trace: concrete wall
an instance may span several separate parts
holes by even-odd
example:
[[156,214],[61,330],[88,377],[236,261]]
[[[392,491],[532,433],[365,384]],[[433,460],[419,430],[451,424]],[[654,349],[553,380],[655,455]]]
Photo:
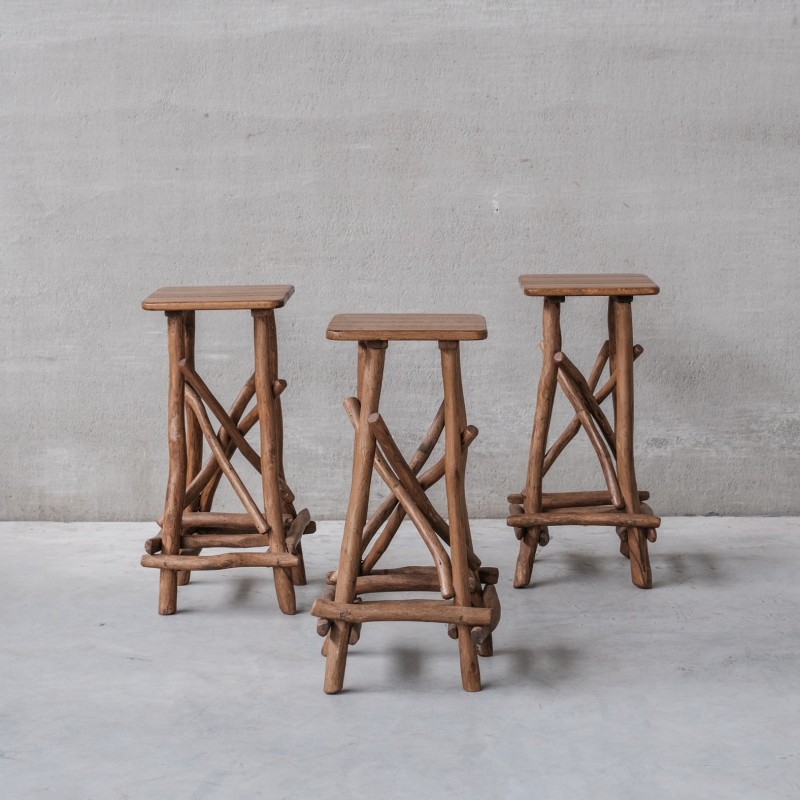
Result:
[[[798,248],[800,241],[800,9],[797,2],[715,2],[639,0],[506,2],[295,2],[5,0],[0,7],[0,493],[2,518],[92,519],[153,518],[162,502],[166,476],[164,317],[139,310],[142,297],[163,284],[292,282],[297,295],[279,315],[289,474],[300,501],[320,517],[343,517],[349,482],[351,431],[339,404],[353,390],[355,346],[325,341],[325,323],[337,311],[399,310],[483,312],[490,325],[490,340],[463,347],[469,419],[482,430],[470,461],[470,509],[474,516],[502,516],[505,492],[522,486],[538,367],[539,301],[522,297],[515,277],[529,271],[643,271],[662,284],[661,296],[635,302],[635,337],[647,350],[636,366],[639,475],[661,513],[800,513],[800,402]],[[409,448],[437,405],[438,355],[434,344],[391,348],[385,394],[386,420]],[[227,401],[252,368],[250,316],[240,313],[199,317],[200,368]],[[602,338],[603,302],[573,299],[565,307],[565,350],[588,367]],[[602,486],[590,449],[578,443],[552,475],[551,488]]]

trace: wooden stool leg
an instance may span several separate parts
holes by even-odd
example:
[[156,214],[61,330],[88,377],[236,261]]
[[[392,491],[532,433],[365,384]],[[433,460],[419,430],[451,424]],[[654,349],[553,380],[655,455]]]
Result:
[[[561,350],[560,306],[563,298],[546,297],[544,301],[543,318],[543,365],[538,387],[537,398],[523,505],[525,513],[538,513],[542,511],[542,484],[544,472],[544,461],[557,383],[558,367],[553,356]],[[526,529],[521,540],[513,584],[515,588],[524,588],[530,583],[534,560],[539,540],[539,528]]]
[[[640,505],[634,463],[633,441],[634,429],[633,357],[632,308],[631,297],[615,297],[610,300],[613,313],[614,366],[617,377],[615,390],[616,406],[616,427],[617,465],[620,487],[625,503],[626,510],[630,513],[640,513]],[[652,588],[652,577],[647,544],[646,532],[642,529],[629,527],[627,541],[633,583],[640,588]]]
[[[254,323],[255,377],[257,406],[259,415],[261,442],[261,468],[265,515],[270,528],[268,545],[271,553],[287,553],[279,481],[279,464],[277,427],[278,421],[274,384],[276,377],[271,371],[272,363],[270,352],[275,345],[274,311],[252,311]],[[274,566],[273,571],[278,604],[282,612],[290,615],[296,613],[296,601],[290,568]]]
[[[199,422],[191,410],[187,408],[186,413],[187,485],[189,485],[202,468],[203,438]],[[191,369],[195,369],[195,311],[185,311],[184,316],[185,361]],[[190,582],[191,572],[186,570],[180,570],[177,577],[178,586],[186,585]],[[199,511],[200,497],[185,509],[191,511]],[[201,554],[201,549],[193,549],[188,555],[197,555]]]
[[[444,392],[445,420],[445,475],[448,507],[451,559],[455,597],[454,604],[461,606],[472,606],[469,587],[468,547],[471,540],[464,484],[464,470],[465,458],[462,448],[462,433],[466,425],[460,362],[460,350],[458,342],[440,342]],[[466,625],[458,625],[458,638],[463,688],[467,691],[479,691],[481,687],[480,674],[476,648],[471,637],[471,628]]]
[[[283,457],[284,447],[284,436],[281,398],[278,394],[274,399],[276,423],[276,442],[279,477],[286,483]],[[269,351],[270,373],[276,380],[279,374],[278,363],[277,331],[274,313],[266,318],[269,329]],[[292,582],[294,586],[307,585],[306,577],[301,544],[297,544],[296,553],[300,560],[298,565],[291,569]],[[292,503],[283,501],[283,511],[295,518],[296,511]]]
[[[352,603],[356,596],[356,580],[360,571],[361,545],[363,531],[367,518],[370,488],[376,445],[375,437],[367,420],[371,414],[378,412],[387,342],[359,342],[358,394],[361,405],[358,430],[355,439],[352,481],[342,542],[334,600],[338,603]],[[336,694],[342,689],[351,629],[351,624],[333,620],[324,652],[327,658],[324,691],[329,694]]]
[[[184,409],[184,380],[179,365],[185,355],[184,312],[167,312],[169,365],[168,433],[169,445],[169,474],[162,529],[162,554],[175,555],[179,553],[186,484],[187,464],[186,439]],[[173,615],[177,609],[177,598],[178,576],[176,570],[162,569],[160,573],[159,604],[159,615]]]
[[296,547],[296,554],[299,559],[299,564],[291,569],[291,573],[292,581],[294,586],[303,586],[307,584],[307,580],[306,575],[302,548],[302,544],[298,543]]

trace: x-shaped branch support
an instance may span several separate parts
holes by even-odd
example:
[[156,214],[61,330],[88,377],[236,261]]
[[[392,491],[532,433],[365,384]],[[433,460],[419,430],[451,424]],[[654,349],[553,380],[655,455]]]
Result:
[[[371,414],[367,421],[379,447],[374,458],[374,467],[392,493],[381,505],[367,522],[362,538],[362,553],[383,523],[384,527],[375,544],[362,563],[362,574],[368,574],[388,547],[405,515],[411,519],[433,557],[442,595],[447,600],[455,595],[450,559],[441,542],[450,543],[449,525],[433,506],[425,492],[445,475],[444,457],[421,476],[417,476],[436,444],[443,429],[443,407],[440,407],[432,425],[409,464],[403,456],[380,414]],[[359,427],[360,404],[357,398],[351,397],[344,401],[344,410],[357,432]],[[470,425],[462,434],[462,448],[466,450],[479,432]],[[481,561],[471,551],[468,556],[469,569],[479,569]]]
[[[578,432],[583,427],[597,455],[610,495],[612,505],[618,509],[625,508],[625,503],[612,457],[616,457],[616,436],[613,428],[600,405],[613,391],[616,381],[616,374],[612,373],[605,385],[595,394],[597,384],[609,357],[609,342],[605,341],[587,380],[578,369],[563,352],[558,352],[552,357],[558,366],[557,377],[559,385],[575,411],[575,417],[546,453],[543,468],[543,476]],[[643,352],[643,348],[637,344],[633,349],[634,361]]]
[[[237,448],[257,471],[261,473],[261,458],[244,437],[259,420],[258,408],[254,407],[242,420],[245,409],[255,393],[255,375],[251,375],[239,393],[230,410],[226,411],[208,387],[202,378],[184,359],[178,365],[185,380],[184,394],[187,406],[198,422],[212,454],[187,488],[185,502],[189,508],[199,497],[203,496],[202,507],[207,511],[210,507],[212,498],[220,477],[224,474],[250,516],[256,529],[263,534],[269,532],[269,525],[230,461]],[[284,479],[279,477],[281,499],[288,510],[295,498]],[[272,386],[273,397],[277,399],[287,386],[285,380],[275,380]],[[222,426],[215,433],[206,410],[207,405]]]

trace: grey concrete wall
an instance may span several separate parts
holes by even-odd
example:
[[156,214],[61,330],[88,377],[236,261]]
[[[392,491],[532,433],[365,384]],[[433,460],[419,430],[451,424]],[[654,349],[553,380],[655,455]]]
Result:
[[[662,513],[800,513],[800,409],[798,249],[800,242],[800,9],[797,2],[622,1],[456,2],[132,2],[4,0],[0,8],[0,485],[2,518],[91,519],[153,518],[163,499],[165,476],[165,318],[139,310],[142,297],[163,284],[292,282],[297,295],[279,315],[289,474],[300,500],[320,518],[345,514],[352,435],[339,403],[353,389],[355,347],[324,340],[325,324],[338,311],[397,310],[483,312],[490,325],[490,340],[463,347],[469,419],[482,430],[469,464],[472,515],[502,516],[505,492],[522,487],[539,357],[537,348],[540,302],[522,297],[515,277],[529,271],[644,271],[663,285],[662,295],[634,303],[636,338],[647,350],[636,366],[639,476]],[[434,345],[392,347],[385,393],[386,418],[409,448],[438,403],[438,354]],[[251,323],[247,313],[199,317],[200,369],[227,400],[251,370]],[[603,302],[574,299],[565,307],[565,349],[581,366],[590,364],[602,337]],[[552,475],[551,488],[601,486],[591,450],[578,443]]]

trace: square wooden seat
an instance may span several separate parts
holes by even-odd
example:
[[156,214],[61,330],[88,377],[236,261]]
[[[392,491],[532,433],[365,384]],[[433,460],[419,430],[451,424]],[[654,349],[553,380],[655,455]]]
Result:
[[211,286],[163,287],[155,291],[142,302],[143,310],[178,311],[205,310],[269,310],[283,307],[294,292],[293,285],[240,285],[238,286]]
[[451,341],[482,340],[487,338],[486,320],[483,316],[467,314],[426,314],[380,313],[378,314],[339,314],[332,319],[327,329],[326,335],[329,340],[360,341],[418,340]]
[[538,275],[520,275],[519,282],[526,296],[558,297],[571,296],[616,296],[657,295],[661,289],[647,276],[642,274],[538,274]]

